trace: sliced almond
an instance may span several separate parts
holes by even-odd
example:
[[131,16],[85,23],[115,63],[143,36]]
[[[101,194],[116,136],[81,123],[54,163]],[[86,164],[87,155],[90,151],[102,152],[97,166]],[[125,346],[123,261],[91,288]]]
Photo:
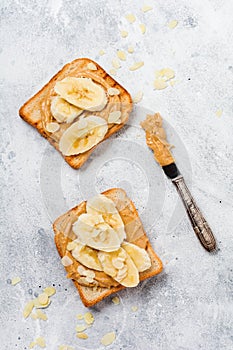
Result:
[[35,320],[39,318],[38,317],[36,313],[31,313],[31,318]]
[[74,350],[74,348],[70,346],[66,345],[60,345],[58,349],[59,350]]
[[45,293],[43,293],[38,296],[38,300],[41,305],[46,305],[48,302],[49,298],[47,294]]
[[71,251],[76,248],[77,244],[76,242],[72,241],[68,243],[66,249],[69,251]]
[[169,68],[164,68],[160,70],[160,76],[167,78],[165,79],[168,80],[169,80],[175,77],[175,73],[173,69]]
[[36,344],[40,346],[41,348],[45,348],[46,347],[46,343],[44,338],[42,337],[38,337],[36,340]]
[[102,48],[99,52],[99,55],[102,56],[106,53],[105,52]]
[[50,122],[52,123],[47,123],[46,125],[46,129],[48,132],[53,133],[59,130],[60,129],[60,125],[59,124],[55,122]]
[[54,287],[50,286],[47,287],[43,290],[45,294],[46,293],[49,297],[55,294],[56,293],[56,289]]
[[31,349],[35,347],[37,345],[35,341],[32,341],[29,345],[29,349]]
[[85,280],[87,281],[85,282],[92,284],[94,281],[95,280],[91,277],[86,276]]
[[13,279],[12,277],[11,283],[13,286],[19,283],[20,281],[21,283],[21,278],[19,277],[14,277]]
[[108,123],[120,124],[121,122],[121,111],[114,111],[110,113],[109,114],[108,119]]
[[38,299],[39,298],[35,298],[33,301],[34,305],[37,309],[46,308],[50,305],[51,301],[49,298],[48,301],[46,304],[41,304]]
[[32,300],[30,301],[26,304],[24,308],[23,315],[25,319],[30,315],[34,307],[34,301]]
[[122,38],[126,38],[128,36],[128,32],[124,30],[121,31],[121,36]]
[[154,89],[157,90],[161,90],[166,88],[167,86],[167,84],[164,80],[160,79],[156,79],[154,82]]
[[137,62],[132,65],[129,69],[130,71],[134,71],[140,68],[144,65],[144,62],[142,61],[138,62]]
[[77,333],[77,337],[81,339],[87,339],[88,337],[89,336],[85,333]]
[[61,261],[64,267],[65,265],[65,267],[68,266],[69,266],[73,264],[73,262],[69,257],[65,255],[61,260]]
[[110,69],[110,71],[109,71],[111,75],[115,76],[117,73],[116,69]]
[[85,325],[77,325],[75,329],[78,333],[82,332],[87,329],[87,326]]
[[115,268],[120,270],[121,269],[124,267],[124,264],[121,260],[117,258],[113,258],[112,261],[112,263]]
[[141,91],[137,92],[137,94],[133,97],[133,101],[134,103],[138,103],[142,100],[143,96],[143,92]]
[[117,53],[118,58],[123,61],[127,60],[126,59],[126,55],[124,51],[120,50],[118,50]]
[[129,23],[134,23],[136,19],[136,18],[133,14],[129,14],[125,16],[125,17]]
[[79,274],[84,276],[85,274],[86,269],[81,265],[79,265],[77,269],[77,271]]
[[140,24],[139,27],[141,31],[142,34],[145,34],[146,30],[146,28],[145,24]]
[[86,277],[93,278],[91,279],[95,278],[95,272],[92,270],[86,270],[85,273]]
[[168,23],[168,27],[171,29],[173,29],[178,25],[178,21],[177,20],[173,20]]
[[101,344],[105,345],[103,346],[107,346],[111,344],[112,344],[116,337],[115,332],[111,332],[107,333],[103,336],[101,340]]
[[128,48],[128,52],[131,53],[135,52],[134,51],[134,47],[133,46],[129,46]]
[[95,70],[93,71],[97,70],[97,66],[92,62],[91,62],[87,64],[87,69],[91,70]]
[[88,325],[93,324],[94,320],[94,317],[92,313],[90,312],[88,312],[84,314],[84,319],[85,321]]
[[145,13],[153,9],[151,6],[145,5],[141,8],[142,12],[144,12]]
[[116,59],[113,59],[112,61],[112,65],[115,69],[119,69],[121,66],[120,62]]
[[134,313],[135,312],[138,310],[138,307],[136,306],[132,306],[131,309]]
[[116,88],[109,88],[107,91],[109,96],[119,95],[120,94],[120,90]]
[[38,310],[37,308],[36,313],[37,318],[38,318],[45,321],[48,319],[46,314],[44,313],[39,309]]
[[116,296],[112,298],[112,302],[116,305],[120,304],[120,300],[119,297]]
[[84,316],[81,314],[77,314],[76,316],[78,320],[82,320]]

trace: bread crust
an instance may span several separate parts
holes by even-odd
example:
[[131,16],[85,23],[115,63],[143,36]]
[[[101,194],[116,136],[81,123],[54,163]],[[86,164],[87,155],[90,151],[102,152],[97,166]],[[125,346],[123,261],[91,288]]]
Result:
[[[92,287],[87,287],[80,285],[77,281],[73,280],[74,284],[80,295],[81,300],[86,307],[90,307],[94,305],[102,300],[108,296],[126,288],[121,285],[115,287],[107,288],[101,288],[101,291],[94,292]],[[162,271],[163,267],[162,261],[160,259],[154,251],[152,246],[148,240],[146,249],[151,259],[152,263],[152,267],[148,270],[139,274],[140,280],[141,281],[156,275]],[[82,202],[77,206],[71,209],[66,213],[62,215],[54,221],[53,227],[55,235],[54,239],[59,254],[62,259],[66,250],[66,247],[61,243],[59,238],[62,233],[58,228],[60,223],[72,213],[77,212],[77,210],[87,202]],[[124,190],[119,188],[113,188],[101,193],[107,196],[112,195],[116,195],[120,192],[126,194]],[[138,213],[132,201],[130,199],[130,204],[134,218],[137,219],[139,218]],[[148,238],[144,232],[146,240]]]
[[63,74],[68,73],[73,70],[71,69],[77,67],[83,68],[89,63],[94,63],[97,68],[96,73],[102,78],[106,80],[110,86],[116,88],[120,90],[120,103],[125,106],[124,115],[124,121],[120,124],[113,124],[108,130],[103,140],[99,141],[102,142],[108,138],[113,134],[122,128],[126,123],[128,121],[129,115],[132,109],[132,100],[131,96],[128,91],[124,88],[109,75],[106,72],[99,64],[92,60],[88,58],[79,58],[67,64],[57,73],[51,78],[49,82],[45,85],[19,109],[19,115],[21,118],[32,126],[56,148],[70,166],[76,169],[80,168],[87,160],[98,145],[98,144],[87,151],[81,154],[70,156],[64,156],[60,151],[56,143],[44,130],[42,124],[41,112],[40,109],[46,95],[55,81],[59,79]]

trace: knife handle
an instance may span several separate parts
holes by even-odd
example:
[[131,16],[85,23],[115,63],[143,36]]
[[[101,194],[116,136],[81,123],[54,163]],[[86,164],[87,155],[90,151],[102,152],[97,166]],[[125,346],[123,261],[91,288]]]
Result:
[[171,180],[175,185],[180,196],[184,204],[191,222],[194,230],[201,243],[206,250],[210,252],[216,249],[216,241],[212,232],[209,226],[195,202],[185,182],[183,177],[181,175]]

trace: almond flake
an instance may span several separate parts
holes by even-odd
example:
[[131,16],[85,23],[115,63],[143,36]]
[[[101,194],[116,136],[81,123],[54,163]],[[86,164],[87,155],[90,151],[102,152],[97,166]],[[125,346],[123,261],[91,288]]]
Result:
[[85,333],[77,333],[77,337],[81,339],[87,339],[88,337],[89,336]]
[[124,263],[120,260],[117,258],[113,258],[112,261],[112,263],[115,268],[120,270],[121,269],[124,267]]
[[119,95],[120,94],[120,90],[116,88],[109,88],[107,91],[108,95],[110,96]]
[[91,62],[87,64],[87,69],[91,70],[95,70],[93,71],[97,70],[97,66],[92,62]]
[[78,320],[82,320],[83,319],[83,315],[81,314],[77,314],[76,316]]
[[142,61],[138,62],[137,62],[132,65],[129,69],[130,71],[134,71],[140,68],[144,65],[144,62]]
[[128,48],[128,52],[131,53],[135,52],[134,51],[134,50],[133,46],[129,46]]
[[74,348],[70,346],[66,345],[60,345],[58,349],[59,350],[74,350]]
[[121,66],[120,62],[116,59],[113,59],[112,61],[112,65],[115,69],[119,69]]
[[223,112],[221,109],[220,109],[216,111],[216,115],[217,117],[221,117]]
[[136,19],[136,18],[133,14],[129,14],[125,16],[125,17],[129,23],[134,23]]
[[143,96],[143,92],[141,91],[139,91],[133,98],[133,102],[136,103],[138,103],[142,100]]
[[95,272],[91,270],[86,270],[85,273],[86,276],[93,279],[94,277],[95,279]]
[[75,329],[78,333],[82,332],[87,329],[87,326],[85,325],[77,325]]
[[168,27],[171,29],[173,29],[178,25],[178,21],[177,20],[173,20],[168,23]]
[[167,81],[168,80],[169,80],[175,77],[175,72],[170,68],[164,68],[160,70],[160,75],[161,77],[165,77]]
[[33,313],[31,314],[31,318],[35,320],[38,319],[37,314]]
[[55,294],[56,293],[56,289],[54,287],[48,286],[50,287],[47,287],[43,290],[45,294],[46,293],[49,297]]
[[128,32],[124,30],[121,31],[121,36],[122,38],[126,38],[128,36]]
[[105,54],[105,51],[101,49],[99,52],[99,55],[102,56]]
[[65,265],[65,267],[68,266],[69,266],[73,264],[73,262],[69,257],[65,255],[61,260],[61,261],[64,267]]
[[119,297],[115,296],[116,297],[112,298],[112,302],[116,305],[120,304],[120,300]]
[[145,13],[153,9],[151,6],[145,5],[141,8],[142,12],[144,12]]
[[112,123],[119,124],[121,123],[121,111],[114,111],[110,113],[109,114],[108,119],[108,123]]
[[115,332],[111,332],[107,333],[102,337],[101,342],[104,346],[108,346],[108,345],[112,344],[116,337]]
[[134,313],[135,312],[138,310],[138,307],[136,306],[132,306],[131,309]]
[[41,304],[38,299],[39,298],[35,298],[33,301],[34,305],[37,309],[46,308],[50,305],[51,301],[51,300],[48,299],[48,302],[45,304]]
[[93,323],[94,321],[94,317],[92,313],[88,312],[86,314],[85,312],[84,318],[85,322],[89,325]]
[[53,133],[59,130],[60,129],[60,125],[59,124],[55,122],[50,122],[52,123],[47,123],[46,125],[46,129],[48,132]]
[[28,302],[25,307],[23,313],[24,318],[26,319],[31,313],[34,307],[34,301],[32,300]]
[[48,319],[46,314],[44,313],[39,309],[38,310],[37,308],[36,313],[37,318],[38,318],[45,321]]
[[40,346],[41,348],[45,348],[46,346],[45,339],[42,337],[38,337],[36,340],[36,344]]
[[68,243],[66,249],[69,251],[71,251],[76,248],[77,244],[76,242],[72,241]]
[[95,280],[91,277],[88,277],[88,275],[85,279],[87,283],[93,283],[94,281]]
[[86,270],[82,265],[79,265],[77,269],[77,271],[80,275],[84,275],[84,274]]
[[166,88],[167,86],[167,84],[164,80],[160,79],[156,79],[154,82],[154,89],[157,90],[161,90]]
[[43,293],[38,296],[38,300],[41,305],[46,305],[47,304],[49,299],[47,294],[45,293]]
[[145,34],[146,30],[146,28],[145,24],[140,24],[139,27],[141,31],[142,34]]
[[37,342],[32,341],[29,345],[29,349],[31,349],[35,347],[36,343]]
[[126,55],[124,51],[120,50],[118,52],[117,50],[117,55],[120,60],[125,61],[126,59]]
[[112,76],[113,74],[113,76],[117,74],[116,69],[110,69],[110,71],[109,71]]
[[21,278],[19,277],[14,277],[13,279],[12,277],[11,283],[13,286],[19,283],[20,281],[21,283]]

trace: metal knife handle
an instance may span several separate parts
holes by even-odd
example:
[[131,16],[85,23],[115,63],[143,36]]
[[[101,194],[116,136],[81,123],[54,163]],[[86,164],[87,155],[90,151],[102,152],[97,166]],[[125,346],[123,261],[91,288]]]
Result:
[[171,180],[175,185],[182,200],[185,206],[194,230],[202,245],[207,251],[211,251],[215,250],[216,246],[216,241],[212,232],[209,226],[195,202],[185,182],[183,177],[181,175]]

